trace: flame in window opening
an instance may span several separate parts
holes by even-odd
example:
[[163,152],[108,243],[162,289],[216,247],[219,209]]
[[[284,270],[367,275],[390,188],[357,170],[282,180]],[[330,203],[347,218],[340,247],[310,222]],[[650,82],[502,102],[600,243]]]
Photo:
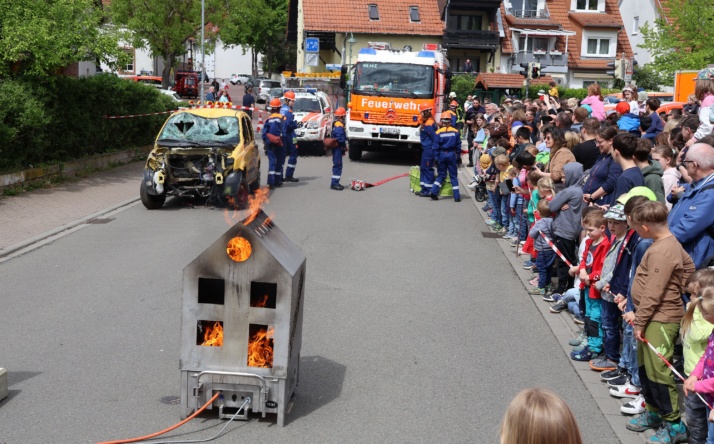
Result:
[[222,347],[223,343],[223,327],[220,322],[216,321],[213,326],[206,326],[204,333],[204,342],[200,345],[205,346],[215,346]]
[[269,295],[265,294],[267,295],[264,295],[262,300],[257,302],[254,306],[255,307],[261,308],[265,308],[269,299]]
[[274,328],[271,327],[266,330],[262,328],[252,337],[250,338],[248,346],[248,366],[266,368],[272,368],[273,360],[273,348]]
[[250,243],[247,239],[240,237],[233,237],[228,243],[226,249],[227,255],[234,261],[238,262],[242,262],[246,260],[251,256],[252,252],[252,247]]

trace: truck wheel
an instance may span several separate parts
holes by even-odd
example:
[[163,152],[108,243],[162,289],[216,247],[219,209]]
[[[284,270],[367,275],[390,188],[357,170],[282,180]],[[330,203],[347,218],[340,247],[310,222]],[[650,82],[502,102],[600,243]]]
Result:
[[151,195],[146,192],[145,185],[142,183],[140,187],[140,196],[142,204],[149,210],[158,209],[162,208],[164,204],[166,199],[166,195]]
[[358,161],[361,159],[362,155],[362,149],[363,147],[361,142],[351,142],[350,141],[348,150],[349,158],[352,161]]

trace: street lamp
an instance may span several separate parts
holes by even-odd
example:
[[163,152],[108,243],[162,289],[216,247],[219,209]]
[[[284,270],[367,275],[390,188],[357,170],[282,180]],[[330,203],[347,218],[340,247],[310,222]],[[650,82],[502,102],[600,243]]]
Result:
[[348,63],[351,67],[352,63],[352,55],[353,45],[358,42],[357,41],[354,37],[352,32],[350,32],[350,36],[347,42],[349,45],[349,63]]
[[204,86],[205,53],[205,38],[204,34],[205,30],[205,0],[201,0],[201,46],[202,58],[201,62],[200,85],[200,93],[201,97],[200,102],[201,104],[205,104]]

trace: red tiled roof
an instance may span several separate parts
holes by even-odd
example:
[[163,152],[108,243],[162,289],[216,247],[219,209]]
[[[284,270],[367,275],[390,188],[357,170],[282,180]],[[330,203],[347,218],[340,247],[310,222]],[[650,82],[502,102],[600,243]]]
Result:
[[[348,32],[378,34],[397,34],[442,36],[444,29],[437,3],[432,0],[334,0],[329,3],[329,9],[338,13],[332,14],[327,11],[327,3],[323,0],[302,0],[304,28],[307,31]],[[377,4],[380,20],[369,20],[368,4]],[[409,6],[419,6],[420,22],[410,22]]]
[[[484,89],[495,88],[521,88],[524,84],[524,76],[517,74],[491,73],[479,73],[475,80],[475,85],[482,84]],[[531,81],[531,85],[538,84],[548,84],[554,80],[551,76],[547,75]]]
[[505,37],[501,39],[501,50],[502,54],[513,54],[513,46],[511,40],[511,36],[510,27],[506,19],[505,20],[506,14],[505,7],[503,3],[501,3],[500,8],[500,12],[502,20],[504,31]]
[[657,6],[657,11],[662,19],[664,19],[668,24],[672,24],[670,17],[669,19],[670,13],[670,9],[668,5],[663,4],[661,0],[655,0],[656,8]]
[[595,13],[578,13],[570,12],[569,17],[584,27],[611,28],[619,28],[623,25],[612,20],[612,18],[605,14]]

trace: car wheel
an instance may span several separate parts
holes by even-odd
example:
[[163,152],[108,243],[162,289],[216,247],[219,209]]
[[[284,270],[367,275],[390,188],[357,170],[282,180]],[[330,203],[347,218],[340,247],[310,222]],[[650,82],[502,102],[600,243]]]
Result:
[[349,159],[352,161],[357,161],[361,160],[363,149],[362,150],[363,147],[361,142],[350,142],[349,145],[348,151]]
[[140,187],[140,196],[142,204],[149,210],[160,209],[164,205],[166,198],[166,194],[160,195],[152,195],[147,193],[146,189],[144,184],[142,183]]

